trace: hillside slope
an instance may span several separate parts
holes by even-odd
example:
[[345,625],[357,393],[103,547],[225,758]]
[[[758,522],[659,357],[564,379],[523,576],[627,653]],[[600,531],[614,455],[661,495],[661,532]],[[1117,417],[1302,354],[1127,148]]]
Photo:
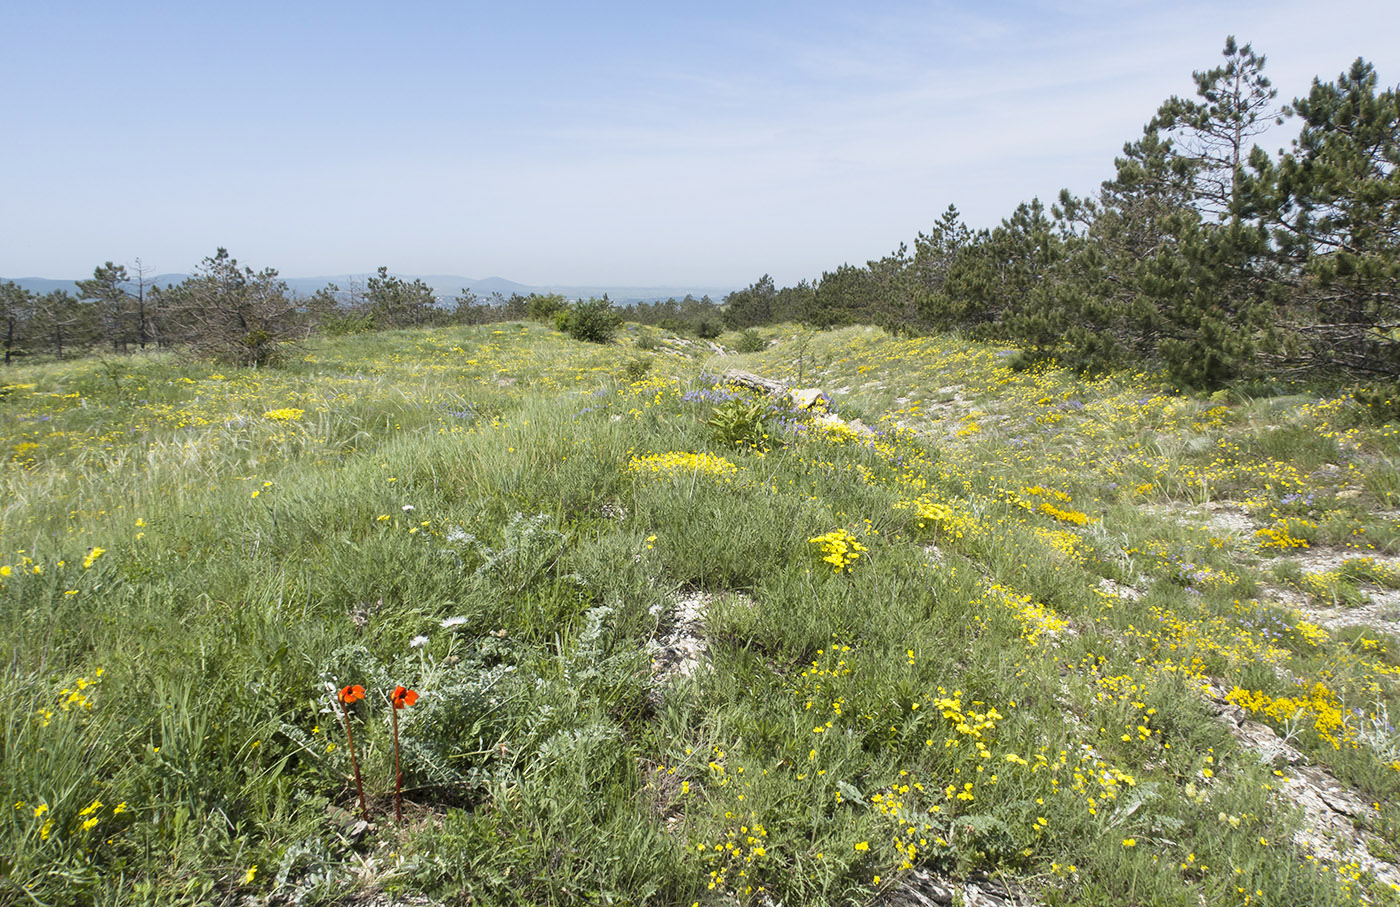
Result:
[[[1087,382],[1053,369],[1013,372],[1004,351],[937,338],[897,339],[873,330],[773,331],[767,352],[738,357],[634,330],[613,348],[576,343],[535,324],[322,339],[288,370],[225,372],[160,356],[23,366],[7,373],[0,406],[6,457],[0,605],[6,692],[0,899],[74,903],[920,903],[962,895],[1049,904],[1394,902],[1400,881],[1400,701],[1398,424],[1347,397],[1184,398],[1144,374]],[[718,380],[732,366],[826,393],[811,410]],[[395,821],[395,733],[402,767],[403,823]],[[402,710],[388,700],[398,684],[420,695]],[[357,684],[367,695],[345,707],[335,692]],[[361,821],[355,774],[362,776],[369,822]]]

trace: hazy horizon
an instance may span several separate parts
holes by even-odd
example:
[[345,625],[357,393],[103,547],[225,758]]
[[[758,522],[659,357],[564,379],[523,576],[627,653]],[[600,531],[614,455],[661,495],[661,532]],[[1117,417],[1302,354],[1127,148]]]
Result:
[[[1317,6],[1303,2],[1157,5],[1100,1],[1001,3],[972,12],[950,3],[715,5],[680,11],[648,4],[488,6],[343,4],[284,7],[256,2],[226,9],[138,4],[16,7],[0,15],[8,41],[0,82],[15,134],[0,150],[7,181],[0,208],[0,274],[72,280],[105,261],[143,261],[159,273],[186,273],[222,245],[244,264],[292,275],[358,274],[383,265],[402,274],[497,275],[530,286],[744,286],[768,272],[782,285],[888,253],[956,204],[973,227],[991,226],[1032,196],[1050,201],[1062,187],[1086,195],[1112,174],[1112,160],[1170,94],[1192,94],[1191,71],[1215,66],[1227,33],[1264,54],[1281,103],[1306,93],[1314,75],[1330,81],[1359,55],[1373,62],[1384,86],[1400,81],[1400,7],[1367,1],[1333,4],[1319,28]],[[1291,125],[1261,142],[1272,153],[1293,134]]]

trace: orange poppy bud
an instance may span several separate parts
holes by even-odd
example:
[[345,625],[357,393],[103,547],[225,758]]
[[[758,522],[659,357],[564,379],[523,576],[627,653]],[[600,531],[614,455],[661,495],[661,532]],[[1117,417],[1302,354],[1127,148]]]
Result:
[[401,709],[407,706],[411,706],[416,703],[419,694],[415,691],[400,685],[398,685],[392,695],[391,699],[394,709]]
[[366,697],[363,686],[357,684],[352,686],[348,685],[340,690],[338,695],[341,702],[348,705]]

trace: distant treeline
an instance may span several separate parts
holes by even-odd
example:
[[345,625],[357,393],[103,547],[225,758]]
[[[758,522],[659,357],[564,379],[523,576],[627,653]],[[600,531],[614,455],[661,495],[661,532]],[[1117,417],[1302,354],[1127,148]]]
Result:
[[108,262],[96,268],[91,279],[77,281],[77,295],[61,290],[37,295],[11,282],[0,283],[0,315],[4,320],[1,338],[6,365],[21,355],[43,354],[62,358],[99,349],[122,353],[136,349],[182,347],[204,356],[236,364],[267,365],[286,356],[286,345],[315,331],[342,333],[454,321],[480,322],[515,316],[466,292],[453,309],[438,306],[431,288],[418,279],[412,282],[389,276],[385,267],[363,285],[357,283],[343,290],[334,283],[306,298],[293,295],[271,267],[258,271],[240,265],[223,247],[202,262],[191,277],[174,286],[153,286],[138,259],[134,269]]
[[[465,289],[450,305],[442,305],[426,282],[390,276],[384,267],[362,284],[356,281],[343,288],[333,283],[309,296],[295,296],[272,268],[257,271],[242,266],[221,247],[179,285],[155,286],[139,260],[133,268],[108,262],[95,269],[92,279],[77,281],[77,295],[61,290],[38,295],[12,282],[0,283],[0,341],[5,365],[32,354],[63,358],[101,350],[121,353],[140,349],[178,347],[206,357],[233,364],[270,365],[286,357],[289,345],[314,333],[343,334],[415,326],[492,323],[527,319],[556,320],[557,313],[581,306],[558,295],[495,294],[485,299]],[[617,316],[711,337],[721,332],[720,306],[706,297],[683,299],[618,308]]]
[[[1379,89],[1373,66],[1359,59],[1333,81],[1315,79],[1308,94],[1282,106],[1263,71],[1265,59],[1228,38],[1221,65],[1195,74],[1196,98],[1170,98],[1116,161],[1116,174],[1094,197],[1078,198],[1065,191],[1049,209],[1037,199],[1021,205],[995,229],[971,231],[951,205],[927,234],[862,267],[845,264],[812,283],[778,290],[768,276],[727,297],[724,318],[730,329],[797,319],[821,327],[868,322],[904,332],[961,332],[968,337],[1011,343],[1024,350],[1023,363],[1049,359],[1091,372],[1131,365],[1161,366],[1181,385],[1207,387],[1238,379],[1305,374],[1393,380],[1400,376],[1400,103],[1396,88]],[[1301,122],[1291,150],[1272,156],[1251,141],[1266,129],[1290,118]]]

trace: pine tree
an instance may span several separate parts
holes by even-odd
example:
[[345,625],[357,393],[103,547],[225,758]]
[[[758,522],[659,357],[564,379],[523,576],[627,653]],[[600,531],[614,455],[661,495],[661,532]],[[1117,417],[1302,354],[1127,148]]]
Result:
[[10,365],[17,356],[25,355],[24,346],[31,328],[36,302],[34,295],[26,289],[10,281],[0,283],[0,342],[3,346],[4,355],[3,360],[5,365]]
[[1258,371],[1262,355],[1272,354],[1280,343],[1273,327],[1284,289],[1258,190],[1245,166],[1261,154],[1250,142],[1285,113],[1274,104],[1277,93],[1263,74],[1265,58],[1228,36],[1222,66],[1194,73],[1196,99],[1169,98],[1145,129],[1143,139],[1126,147],[1114,180],[1104,184],[1100,198],[1102,209],[1090,235],[1102,247],[1107,275],[1098,296],[1117,297],[1125,313],[1114,321],[1128,348],[1162,361],[1178,382],[1196,386],[1213,386]]
[[1308,97],[1295,100],[1293,107],[1304,123],[1292,150],[1278,165],[1278,194],[1283,212],[1279,219],[1279,243],[1302,268],[1300,327],[1309,340],[1311,351],[1332,366],[1358,374],[1400,375],[1400,161],[1400,93],[1394,88],[1377,91],[1378,79],[1371,64],[1359,58],[1335,82],[1324,83],[1315,79]]
[[102,334],[115,352],[125,352],[131,344],[138,342],[141,335],[133,316],[133,297],[128,288],[130,280],[126,267],[109,261],[94,269],[92,279],[76,281],[82,300],[93,303],[97,310]]
[[[409,282],[398,277],[389,275],[386,267],[381,266],[376,276],[368,278],[366,291],[369,313],[375,324],[380,328],[415,326],[429,323],[433,318],[435,310],[435,299],[432,289],[419,278]],[[525,301],[521,296],[520,307],[524,309]]]
[[204,260],[195,274],[170,292],[176,329],[196,354],[229,364],[260,366],[275,365],[283,360],[297,324],[297,310],[276,270],[268,268],[258,272],[240,266],[223,247]]
[[35,299],[33,333],[35,343],[43,342],[47,344],[56,358],[62,359],[67,355],[90,347],[101,340],[97,307],[90,303],[84,303],[63,290],[56,290]]
[[915,251],[911,265],[917,286],[928,293],[935,293],[941,290],[951,264],[959,252],[973,242],[973,234],[962,220],[956,205],[950,204],[927,234],[920,232],[915,239]]
[[1192,190],[1201,213],[1223,220],[1236,217],[1243,169],[1249,157],[1251,140],[1275,123],[1281,123],[1284,110],[1275,103],[1277,91],[1263,74],[1265,57],[1254,53],[1250,44],[1239,46],[1233,36],[1228,36],[1222,54],[1226,62],[1212,69],[1194,72],[1197,100],[1173,97],[1163,104],[1149,127],[1173,140],[1175,153],[1189,165]]
[[769,324],[773,318],[773,307],[777,294],[774,282],[771,276],[766,273],[747,288],[735,291],[726,296],[724,302],[723,320],[726,326],[734,330]]
[[868,287],[869,297],[866,303],[868,314],[865,319],[893,333],[912,331],[919,320],[917,301],[920,296],[913,269],[913,259],[905,244],[901,243],[894,252],[879,259],[867,262],[866,270],[870,277]]
[[1056,270],[1064,260],[1063,236],[1051,220],[1039,198],[1017,206],[1012,215],[991,231],[979,234],[952,259],[945,276],[943,291],[937,295],[939,309],[934,316],[949,328],[967,331],[974,337],[993,339],[1015,339],[1010,320],[1027,307],[1033,294],[1051,294]]
[[130,283],[134,285],[134,291],[127,292],[133,308],[132,314],[136,324],[136,339],[141,349],[145,349],[148,343],[154,341],[158,342],[158,322],[150,302],[149,291],[154,289],[147,275],[151,269],[138,256],[132,269]]
[[872,312],[870,305],[874,295],[874,284],[872,276],[868,270],[845,263],[831,272],[824,272],[813,293],[811,310],[803,316],[802,320],[820,329],[839,327],[862,322],[873,323],[869,316]]

